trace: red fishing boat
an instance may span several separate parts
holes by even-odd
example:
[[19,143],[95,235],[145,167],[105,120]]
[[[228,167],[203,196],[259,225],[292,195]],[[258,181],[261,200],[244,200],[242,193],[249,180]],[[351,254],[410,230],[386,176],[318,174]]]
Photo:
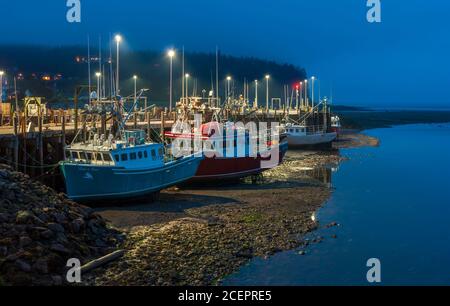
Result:
[[[259,136],[252,136],[248,130],[230,129],[223,128],[218,122],[212,122],[202,125],[200,129],[191,133],[175,131],[165,133],[166,138],[173,140],[194,141],[196,140],[201,142],[203,148],[205,148],[205,142],[209,142],[208,149],[203,151],[205,158],[202,160],[195,176],[188,181],[192,182],[208,182],[220,180],[228,180],[244,178],[250,176],[254,176],[281,164],[289,146],[283,134],[277,139],[264,139]],[[261,146],[262,141],[266,141],[265,145]],[[183,153],[189,155],[190,150]],[[257,149],[255,144],[259,144]],[[219,134],[221,130],[223,133]]]

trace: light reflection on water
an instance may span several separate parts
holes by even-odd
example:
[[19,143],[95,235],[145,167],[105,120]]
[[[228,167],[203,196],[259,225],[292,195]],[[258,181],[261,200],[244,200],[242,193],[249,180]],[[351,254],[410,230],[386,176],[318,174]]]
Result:
[[[450,187],[450,124],[400,126],[390,129],[369,130],[368,134],[381,139],[381,146],[377,148],[364,148],[343,150],[343,154],[351,159],[341,165],[339,171],[331,175],[335,190],[331,198],[315,216],[321,225],[319,230],[310,234],[310,238],[321,236],[325,238],[324,242],[309,245],[304,256],[299,255],[299,250],[280,253],[266,259],[257,258],[239,271],[225,280],[224,285],[368,285],[366,278],[367,269],[366,265],[368,258],[380,258],[382,267],[382,285],[450,285]],[[324,225],[337,221],[341,226],[328,228]]]

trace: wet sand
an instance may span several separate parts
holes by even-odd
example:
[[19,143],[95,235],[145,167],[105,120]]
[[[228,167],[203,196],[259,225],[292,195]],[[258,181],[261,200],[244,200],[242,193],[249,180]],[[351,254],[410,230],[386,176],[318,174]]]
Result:
[[[246,180],[237,184],[212,187],[189,187],[173,188],[162,192],[160,200],[154,203],[139,203],[129,206],[97,209],[99,213],[116,227],[129,234],[123,247],[126,251],[125,256],[120,260],[88,276],[88,283],[98,285],[217,285],[225,277],[256,256],[266,257],[278,252],[294,249],[309,243],[303,240],[304,235],[319,226],[312,217],[315,211],[323,205],[331,194],[331,171],[343,160],[336,149],[327,152],[289,151],[282,165],[264,173],[262,180],[256,183]],[[339,143],[348,147],[358,144],[373,145],[374,140],[364,136],[352,136],[350,140]]]

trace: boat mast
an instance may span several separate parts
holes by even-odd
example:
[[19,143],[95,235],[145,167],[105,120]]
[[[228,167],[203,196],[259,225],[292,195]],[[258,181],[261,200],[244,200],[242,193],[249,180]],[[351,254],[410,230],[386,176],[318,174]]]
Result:
[[90,46],[90,38],[88,34],[88,87],[89,91],[88,96],[89,105],[91,102],[91,67],[90,63],[91,65]]

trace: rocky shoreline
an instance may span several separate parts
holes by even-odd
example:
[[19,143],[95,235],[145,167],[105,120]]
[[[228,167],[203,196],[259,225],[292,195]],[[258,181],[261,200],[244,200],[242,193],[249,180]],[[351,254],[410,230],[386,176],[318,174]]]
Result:
[[114,250],[117,245],[123,240],[123,235],[106,224],[105,220],[92,209],[67,200],[62,194],[58,194],[49,188],[21,173],[12,171],[8,166],[0,165],[0,285],[39,285],[43,286],[56,285],[63,285],[65,281],[65,272],[67,260],[71,258],[77,258],[83,263]]

